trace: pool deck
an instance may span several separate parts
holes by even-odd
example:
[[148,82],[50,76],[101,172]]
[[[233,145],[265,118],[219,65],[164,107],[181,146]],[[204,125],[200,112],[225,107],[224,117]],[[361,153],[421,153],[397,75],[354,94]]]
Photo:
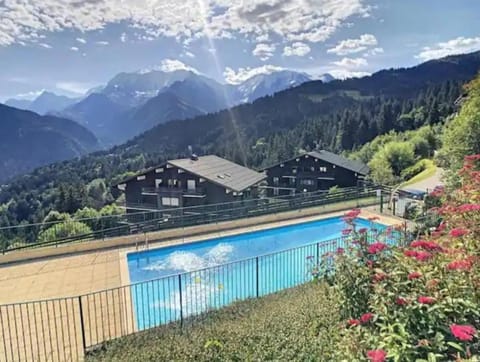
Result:
[[[0,266],[0,304],[4,304],[71,296],[75,296],[130,284],[125,254],[129,252],[146,249],[143,242],[141,247],[137,249],[133,246],[121,246],[115,249],[101,250],[86,252],[78,252],[72,255],[45,257],[38,260],[18,262]],[[252,225],[243,227],[235,222],[227,222],[219,224],[231,224],[230,228],[221,227],[222,225],[216,224],[218,228],[205,228],[206,232],[202,234],[195,233],[191,236],[183,236],[189,234],[187,229],[183,231],[182,236],[157,242],[151,241],[148,246],[150,249],[197,241],[283,226],[298,223],[324,219],[343,215],[344,211],[330,213],[293,217],[278,221],[274,220],[253,226]],[[388,225],[400,224],[401,219],[378,214],[373,210],[367,208],[362,210],[360,217],[365,218],[373,216],[379,216],[379,222]],[[256,222],[253,217],[249,223]]]

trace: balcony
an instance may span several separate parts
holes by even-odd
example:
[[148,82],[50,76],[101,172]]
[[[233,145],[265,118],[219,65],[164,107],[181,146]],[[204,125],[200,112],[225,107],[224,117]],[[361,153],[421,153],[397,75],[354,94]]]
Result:
[[199,187],[192,189],[184,189],[173,187],[150,187],[146,188],[142,188],[142,195],[162,195],[190,197],[206,197],[206,193],[204,188]]

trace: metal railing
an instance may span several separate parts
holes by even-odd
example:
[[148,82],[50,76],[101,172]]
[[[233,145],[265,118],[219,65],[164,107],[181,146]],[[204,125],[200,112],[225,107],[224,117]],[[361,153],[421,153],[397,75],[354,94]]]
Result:
[[[264,198],[232,202],[179,208],[172,208],[89,219],[73,219],[62,222],[26,225],[15,227],[8,227],[0,228],[0,249],[4,254],[8,252],[41,247],[58,246],[81,241],[98,240],[135,234],[145,234],[149,232],[204,224],[208,224],[308,208],[358,200],[356,206],[368,206],[378,204],[377,188],[370,186],[348,188],[331,193],[306,193],[293,196]],[[78,221],[88,226],[87,232],[78,227]],[[13,244],[12,240],[17,240]]]
[[[221,308],[236,301],[259,297],[312,281],[312,266],[319,261],[323,253],[331,253],[344,246],[347,236],[331,240],[323,241],[287,250],[211,267],[79,296],[5,305],[0,305],[0,361],[73,361],[82,360],[89,351],[111,340],[163,325],[167,326],[172,325],[181,326],[201,320],[204,313]],[[376,241],[379,233],[370,233],[367,237],[368,242]],[[393,236],[386,242],[395,243],[397,239]]]

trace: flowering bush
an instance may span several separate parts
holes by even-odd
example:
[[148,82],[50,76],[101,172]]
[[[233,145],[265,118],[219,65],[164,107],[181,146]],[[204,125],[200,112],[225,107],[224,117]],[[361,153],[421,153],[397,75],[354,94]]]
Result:
[[438,223],[421,238],[407,245],[403,242],[396,246],[389,246],[384,236],[377,234],[371,241],[364,230],[356,230],[356,219],[359,215],[358,209],[345,214],[346,230],[350,231],[344,234],[347,241],[343,252],[330,257],[329,262],[330,273],[326,278],[342,297],[341,309],[346,322],[342,329],[342,342],[338,347],[338,359],[375,361],[454,360],[478,360],[480,354],[480,155],[468,156],[460,173],[462,187],[435,196],[442,199],[430,212],[437,216]]

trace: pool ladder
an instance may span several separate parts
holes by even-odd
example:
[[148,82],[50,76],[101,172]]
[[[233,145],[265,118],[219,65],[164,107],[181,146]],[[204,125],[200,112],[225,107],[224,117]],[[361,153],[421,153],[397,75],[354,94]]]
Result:
[[[149,242],[147,234],[145,232],[144,237],[144,241],[143,246],[144,244],[144,250],[148,250],[149,248]],[[138,234],[135,238],[135,247],[136,251],[138,251],[141,244],[139,241],[139,239]]]

